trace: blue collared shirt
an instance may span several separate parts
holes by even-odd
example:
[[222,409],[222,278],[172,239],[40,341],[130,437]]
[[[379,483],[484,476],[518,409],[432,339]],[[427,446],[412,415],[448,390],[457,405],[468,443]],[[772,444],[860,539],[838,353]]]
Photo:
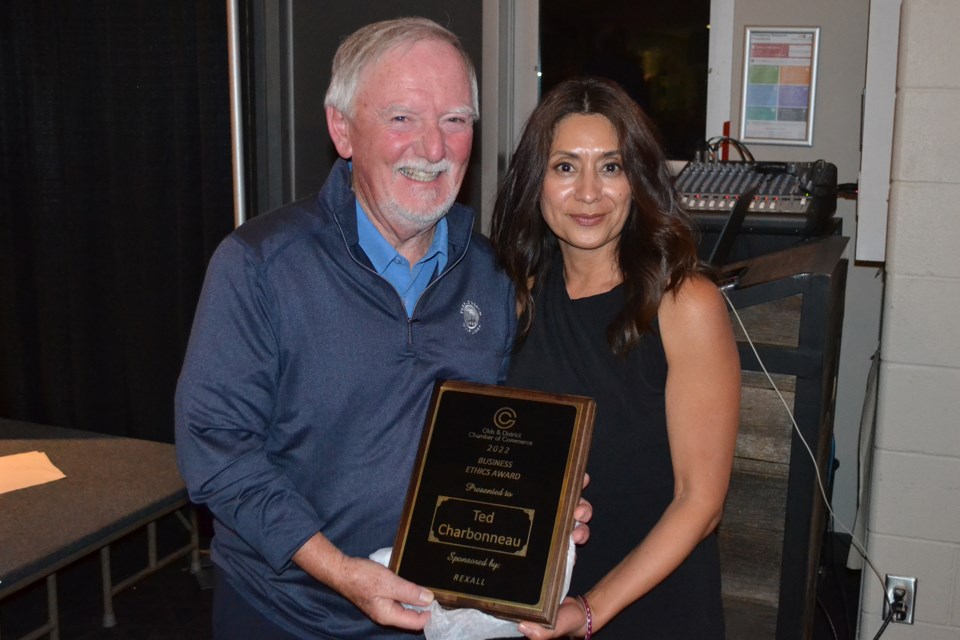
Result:
[[409,263],[382,235],[370,220],[357,199],[356,206],[357,226],[360,246],[367,256],[375,270],[393,286],[401,297],[409,318],[411,317],[417,301],[435,275],[440,273],[446,265],[448,252],[448,237],[447,222],[445,218],[441,218],[435,227],[433,241],[424,256],[411,268]]

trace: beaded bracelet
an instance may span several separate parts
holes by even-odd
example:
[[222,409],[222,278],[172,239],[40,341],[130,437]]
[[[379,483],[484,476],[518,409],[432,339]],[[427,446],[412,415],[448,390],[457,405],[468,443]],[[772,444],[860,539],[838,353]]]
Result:
[[584,640],[591,640],[592,634],[592,614],[590,606],[586,597],[581,595],[577,595],[576,598],[581,605],[584,611],[586,619],[586,631],[584,636]]

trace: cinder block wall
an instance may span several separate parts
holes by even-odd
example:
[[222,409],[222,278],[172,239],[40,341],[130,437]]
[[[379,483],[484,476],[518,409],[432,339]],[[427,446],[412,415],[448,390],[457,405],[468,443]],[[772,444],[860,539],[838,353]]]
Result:
[[[918,578],[915,625],[890,624],[883,639],[960,640],[960,31],[960,3],[956,0],[903,0],[902,6],[889,221],[876,438],[871,479],[867,550],[880,572]],[[882,623],[882,590],[879,580],[865,567],[859,633],[860,639],[872,639]]]

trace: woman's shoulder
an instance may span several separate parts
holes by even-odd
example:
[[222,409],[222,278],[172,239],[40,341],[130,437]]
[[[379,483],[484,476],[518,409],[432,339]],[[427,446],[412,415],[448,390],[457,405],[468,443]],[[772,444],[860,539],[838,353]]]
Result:
[[732,327],[723,296],[716,284],[705,275],[697,274],[688,277],[674,290],[664,295],[658,311],[658,319],[665,347],[684,350],[689,349],[697,350],[715,342],[732,343]]
[[689,275],[675,288],[665,293],[661,301],[659,312],[661,316],[665,313],[669,315],[679,314],[681,315],[716,312],[718,309],[725,314],[724,304],[721,292],[715,282],[703,274],[695,273]]

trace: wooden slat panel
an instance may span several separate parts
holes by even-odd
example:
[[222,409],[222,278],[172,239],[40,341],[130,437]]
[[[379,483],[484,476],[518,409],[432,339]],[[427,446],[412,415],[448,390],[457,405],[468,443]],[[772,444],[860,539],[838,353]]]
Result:
[[722,580],[722,592],[723,596],[747,598],[776,607],[779,602],[782,556],[782,532],[756,529],[744,529],[731,536],[724,535],[729,529],[720,532]]
[[[749,371],[741,371],[743,387],[765,390],[772,390],[770,381],[763,372]],[[771,377],[775,385],[784,395],[789,394],[794,394],[795,388],[796,376],[773,373]]]
[[[745,619],[757,615],[764,619],[771,618],[775,628],[779,591],[791,438],[793,426],[785,408],[764,374],[744,371],[741,401],[741,419],[733,470],[723,518],[718,530],[721,553],[723,594],[725,601],[737,603],[750,602],[749,612],[727,614]],[[789,406],[793,406],[795,390],[795,376],[775,375],[772,380],[780,390]],[[772,633],[753,637],[772,637]]]
[[726,640],[769,640],[775,638],[778,611],[776,607],[749,599],[730,597],[724,596]]
[[746,598],[776,606],[778,600],[789,465],[743,460],[736,460],[723,518],[718,529],[722,568],[723,592],[726,596]]
[[[764,344],[796,349],[799,344],[799,332],[802,301],[802,293],[738,310],[736,311],[755,344]],[[742,329],[732,313],[730,315],[737,341],[745,341]]]
[[[743,385],[741,395],[741,419],[736,448],[736,457],[787,464],[789,461],[792,430],[793,426],[786,409],[774,390],[770,388],[769,380],[762,374],[743,372]],[[791,376],[775,375],[773,379],[788,405],[792,407],[794,403],[795,378]]]

